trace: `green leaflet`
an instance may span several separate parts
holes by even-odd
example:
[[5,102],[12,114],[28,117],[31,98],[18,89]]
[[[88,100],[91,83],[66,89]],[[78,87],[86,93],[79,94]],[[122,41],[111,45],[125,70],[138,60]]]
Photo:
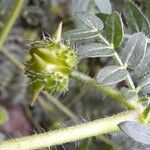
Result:
[[110,0],[94,0],[99,9],[102,13],[110,14],[112,11]]
[[143,76],[140,80],[138,86],[139,88],[140,86],[140,90],[144,92],[146,94],[150,93],[150,73],[148,73],[148,74]]
[[76,17],[84,24],[90,29],[95,30],[93,31],[98,31],[102,30],[104,26],[103,27],[103,22],[96,16],[90,13],[86,12],[78,12],[77,14],[76,12]]
[[133,100],[138,99],[138,95],[137,95],[136,91],[128,88],[123,87],[122,89],[121,87],[121,93],[125,99],[129,100]]
[[99,43],[90,43],[92,44],[83,45],[85,46],[80,46],[77,50],[77,54],[78,54],[80,58],[100,57],[108,57],[113,56],[114,52],[115,52],[114,49],[113,49],[110,47],[106,45]]
[[128,1],[128,2],[125,3],[124,11],[125,13],[126,19],[128,26],[131,30],[133,32],[139,32],[141,31],[144,32],[147,36],[150,32],[150,27],[149,23],[147,19],[138,7],[133,3]]
[[109,85],[117,83],[124,80],[127,76],[128,73],[126,69],[123,69],[118,66],[108,66],[104,68],[99,71],[97,77],[97,82],[102,84]]
[[79,29],[76,29],[68,31],[63,34],[63,38],[67,40],[73,41],[87,39],[96,37],[100,34],[98,33],[100,32],[96,31],[83,28]]
[[146,124],[149,123],[150,119],[150,105],[148,105],[144,110],[142,114],[140,116],[140,120],[141,122]]
[[122,20],[120,14],[117,12],[113,12],[113,13],[109,15],[106,19],[105,26],[105,30],[106,36],[108,40],[112,45],[113,43],[114,48],[118,48],[121,44],[123,39],[124,33]]
[[145,56],[147,46],[147,42],[146,37],[143,32],[140,32],[133,34],[128,40],[125,45],[125,46],[122,51],[121,55],[123,63],[127,65],[127,67],[131,69],[135,69],[138,65],[140,65],[143,60]]
[[89,139],[85,139],[81,140],[79,146],[77,150],[90,150],[92,146],[92,144],[91,139],[87,138]]

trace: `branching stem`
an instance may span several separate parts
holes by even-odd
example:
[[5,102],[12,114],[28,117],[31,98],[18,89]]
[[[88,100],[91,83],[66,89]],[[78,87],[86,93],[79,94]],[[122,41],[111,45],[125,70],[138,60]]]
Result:
[[[135,90],[135,86],[129,73],[127,75],[126,81],[129,87],[130,88],[134,90]],[[125,67],[119,56],[115,51],[114,57],[115,61],[121,66],[119,67],[122,67],[126,69],[126,65]]]
[[88,76],[82,73],[78,72],[74,72],[70,75],[77,80],[87,83],[87,84],[95,89],[100,92],[112,98],[116,101],[120,103],[124,106],[125,106],[129,109],[138,109],[138,106],[136,105],[134,105],[130,103],[123,97],[121,93],[107,86],[100,84],[98,85],[96,81]]
[[112,116],[97,120],[87,123],[75,126],[57,130],[35,135],[22,138],[14,139],[6,141],[0,143],[0,150],[10,150],[11,147],[11,150],[30,150],[48,147],[56,145],[60,145],[66,143],[75,141],[90,137],[108,133],[118,131],[119,129],[117,125],[122,122],[125,121],[138,121],[138,115],[139,115],[137,111],[127,111]]

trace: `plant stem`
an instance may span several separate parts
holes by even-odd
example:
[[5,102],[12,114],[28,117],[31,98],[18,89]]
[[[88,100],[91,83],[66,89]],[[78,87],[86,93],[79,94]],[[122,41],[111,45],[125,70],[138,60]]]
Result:
[[99,34],[98,37],[99,38],[107,45],[111,47],[112,48],[114,47],[108,42],[110,41],[106,41],[108,40],[104,38],[102,34]]
[[[139,107],[139,106],[131,104],[121,95],[122,94],[114,90],[107,86],[103,85],[97,85],[96,81],[88,76],[82,73],[78,72],[74,72],[70,75],[74,78],[81,81],[85,82],[94,88],[98,91],[101,92],[117,101],[118,102],[122,104],[128,108],[129,109],[138,109]],[[17,61],[17,57],[16,59],[13,54],[12,54],[8,51],[3,52],[8,54],[6,54],[6,55],[9,60],[19,68],[22,70],[23,69],[23,65],[20,65],[20,63],[21,62]]]
[[138,109],[138,106],[131,104],[123,97],[121,93],[116,91],[117,90],[114,90],[111,88],[105,85],[100,84],[98,85],[96,81],[90,77],[82,73],[78,72],[74,72],[70,75],[74,78],[80,81],[86,82],[88,85],[94,88],[98,91],[112,98],[118,102],[122,104],[124,105],[122,106],[126,106],[129,109]]
[[62,104],[55,98],[48,93],[46,92],[42,92],[48,99],[49,101],[57,107],[65,114],[72,119],[75,120],[77,119],[76,115],[72,112],[66,107]]
[[16,20],[19,15],[22,8],[25,0],[16,0],[11,13],[6,22],[6,23],[3,28],[1,33],[0,34],[0,45],[1,47],[4,43],[14,24]]
[[115,61],[122,67],[124,67],[123,63],[120,58],[118,54],[115,52],[113,56],[114,56]]
[[[128,85],[131,89],[135,90],[135,86],[133,82],[129,73],[128,74],[126,80]],[[115,52],[113,56],[114,56],[115,61],[122,67],[125,67],[119,56],[117,52]],[[104,35],[99,34],[99,38],[107,45],[113,48],[113,46],[102,36]]]
[[131,88],[133,90],[135,90],[135,86],[129,73],[127,75],[126,81],[130,89]]
[[[129,73],[127,75],[126,81],[128,85],[131,89],[135,90],[135,86]],[[126,69],[126,65],[125,67],[119,56],[115,51],[114,56],[114,58],[117,63],[122,67]]]
[[135,111],[128,111],[117,114],[112,116],[97,120],[87,123],[75,126],[70,127],[49,132],[31,136],[26,137],[22,138],[14,139],[6,141],[0,143],[0,150],[10,150],[11,147],[11,150],[30,150],[59,145],[66,143],[75,141],[90,137],[108,133],[118,131],[119,129],[117,125],[122,122],[125,121],[138,121],[138,112],[134,110]]

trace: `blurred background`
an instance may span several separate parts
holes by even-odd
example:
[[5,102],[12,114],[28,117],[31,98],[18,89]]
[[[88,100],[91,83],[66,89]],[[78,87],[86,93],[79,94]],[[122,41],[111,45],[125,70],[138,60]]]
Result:
[[[31,89],[30,82],[24,74],[24,72],[20,71],[17,67],[0,52],[0,104],[1,108],[0,115],[0,121],[2,125],[0,127],[0,140],[13,138],[36,134],[56,129],[87,122],[103,117],[108,116],[121,111],[125,109],[113,101],[108,97],[99,93],[93,89],[87,86],[83,83],[80,83],[70,78],[70,84],[69,91],[60,95],[56,95],[48,96],[43,93],[42,92],[32,108],[31,105]],[[94,14],[99,13],[99,9],[94,0],[25,0],[24,6],[15,24],[4,45],[4,48],[14,55],[22,63],[24,63],[30,42],[40,39],[45,35],[46,36],[51,35],[55,30],[58,24],[61,20],[63,23],[63,32],[76,28],[79,24],[74,18],[75,12],[82,11],[88,11],[94,13]],[[119,150],[140,149],[150,149],[145,146],[133,141],[121,133],[114,134],[110,134],[80,141],[51,148],[51,149],[66,150],[113,150],[121,149]],[[103,59],[95,58],[93,59],[83,59],[78,64],[78,70],[87,74],[92,77],[95,77],[99,69],[108,63],[108,59]],[[0,30],[4,27],[8,17],[11,13],[11,10],[14,4],[14,0],[0,0]],[[112,9],[122,13],[124,0],[111,0]],[[82,44],[83,40],[79,42],[73,43],[76,46]],[[142,1],[135,1],[139,4]]]

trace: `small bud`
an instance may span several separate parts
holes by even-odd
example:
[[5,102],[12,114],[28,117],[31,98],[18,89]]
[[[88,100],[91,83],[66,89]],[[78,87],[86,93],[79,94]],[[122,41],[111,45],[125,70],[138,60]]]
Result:
[[62,43],[57,43],[54,41],[50,39],[45,39],[40,41],[32,43],[30,51],[30,56],[27,61],[25,68],[27,76],[31,79],[33,90],[33,99],[32,97],[33,102],[36,100],[41,90],[43,90],[47,91],[51,93],[53,92],[60,93],[64,92],[69,89],[68,88],[69,76],[71,73],[76,67],[76,58],[74,50],[66,45]]

